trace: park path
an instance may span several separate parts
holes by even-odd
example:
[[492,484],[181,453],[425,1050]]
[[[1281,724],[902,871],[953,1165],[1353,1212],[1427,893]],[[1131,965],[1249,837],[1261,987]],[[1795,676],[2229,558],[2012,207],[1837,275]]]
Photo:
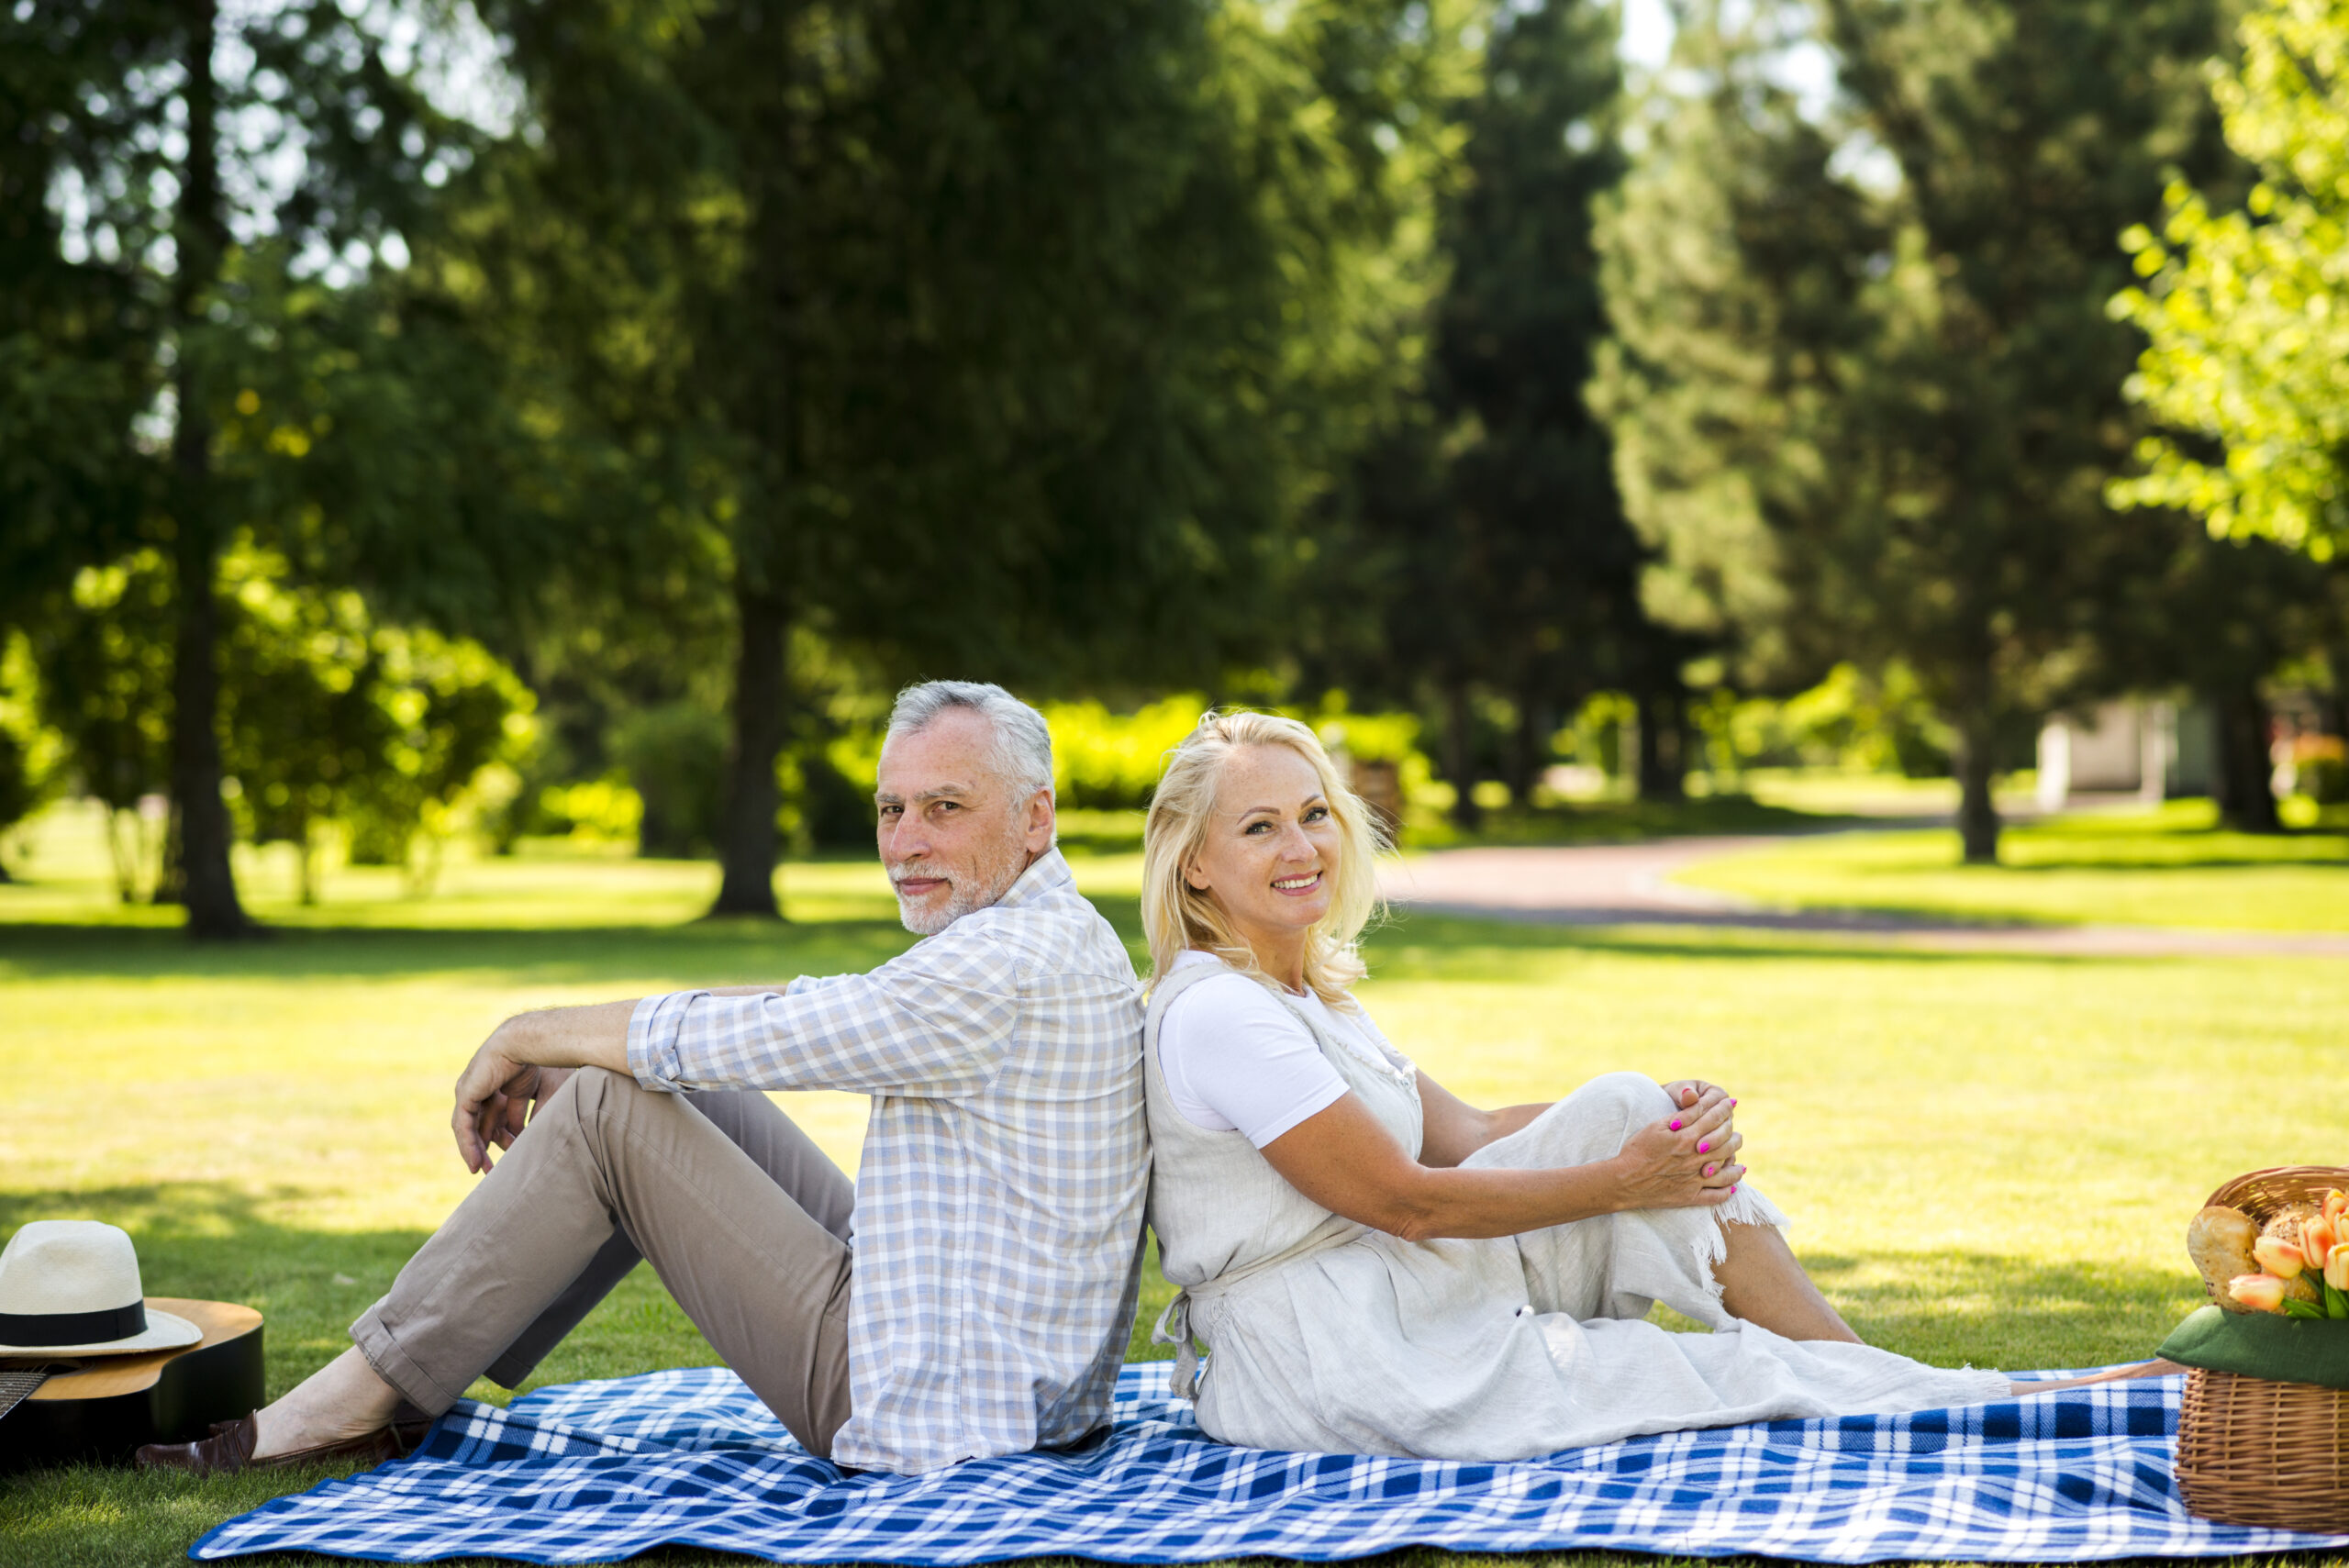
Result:
[[2349,933],[2229,931],[2099,925],[2062,927],[1943,919],[1862,910],[1775,908],[1668,881],[1674,873],[1705,860],[1783,840],[1774,835],[1680,838],[1608,845],[1485,848],[1439,851],[1388,863],[1382,873],[1382,891],[1395,905],[1437,912],[1553,925],[1598,926],[1641,925],[1835,934],[1924,951],[1999,952],[2079,957],[2254,956],[2349,956]]

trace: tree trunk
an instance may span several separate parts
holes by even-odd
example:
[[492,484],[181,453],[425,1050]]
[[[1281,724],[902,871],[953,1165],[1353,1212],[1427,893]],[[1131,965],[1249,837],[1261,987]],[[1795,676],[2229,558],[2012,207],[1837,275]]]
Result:
[[1447,684],[1443,697],[1445,709],[1444,769],[1456,792],[1451,814],[1453,824],[1463,831],[1475,831],[1482,824],[1483,811],[1475,799],[1475,774],[1472,706],[1464,682]]
[[1545,705],[1532,694],[1520,694],[1516,704],[1516,718],[1509,747],[1506,782],[1515,804],[1521,809],[1531,807],[1548,757],[1547,738],[1554,728]]
[[1995,761],[1994,727],[1987,714],[1977,713],[1960,717],[1955,762],[1961,794],[1957,820],[1965,864],[1996,864],[2002,825],[1991,794]]
[[2349,740],[2349,643],[2334,642],[2326,651],[2326,660],[2331,677],[2330,689],[2322,703],[2329,733]]
[[1637,793],[1641,800],[1675,802],[1686,799],[1681,703],[1678,693],[1660,690],[1638,695],[1638,739],[1636,766]]
[[736,589],[740,641],[719,849],[724,878],[711,914],[782,917],[774,885],[778,846],[776,818],[781,802],[775,766],[786,732],[785,695],[787,611],[783,596],[773,589],[748,585],[738,567]]
[[216,87],[211,68],[217,18],[214,0],[190,0],[185,47],[187,147],[175,234],[177,259],[173,307],[178,332],[173,450],[174,649],[172,751],[173,828],[165,879],[156,896],[185,905],[190,935],[204,940],[250,935],[254,926],[240,906],[230,863],[231,829],[222,794],[218,716],[217,562],[219,542],[209,450],[211,434],[191,337],[218,270],[224,239],[217,166]]
[[2218,751],[2215,792],[2223,822],[2235,831],[2264,834],[2282,831],[2273,792],[2267,710],[2254,683],[2243,682],[2211,695],[2218,729]]

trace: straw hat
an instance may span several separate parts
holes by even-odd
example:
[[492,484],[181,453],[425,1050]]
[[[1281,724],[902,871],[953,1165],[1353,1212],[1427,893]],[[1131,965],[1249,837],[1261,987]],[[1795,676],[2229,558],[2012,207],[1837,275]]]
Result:
[[0,1251],[0,1355],[89,1356],[153,1351],[195,1344],[203,1330],[187,1319],[146,1307],[132,1240],[121,1229],[95,1221],[51,1221],[26,1223]]

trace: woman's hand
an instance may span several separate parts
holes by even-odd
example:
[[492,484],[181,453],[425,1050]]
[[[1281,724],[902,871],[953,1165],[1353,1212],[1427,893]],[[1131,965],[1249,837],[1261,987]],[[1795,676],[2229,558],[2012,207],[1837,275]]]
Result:
[[[1734,1159],[1743,1141],[1732,1124],[1733,1102],[1719,1088],[1706,1085],[1688,1107],[1634,1132],[1611,1164],[1618,1186],[1618,1211],[1716,1206],[1726,1201],[1747,1169]],[[1673,1091],[1690,1085],[1667,1085]]]
[[1705,1093],[1720,1087],[1700,1080],[1683,1080],[1662,1084],[1675,1107],[1686,1109],[1694,1107]]

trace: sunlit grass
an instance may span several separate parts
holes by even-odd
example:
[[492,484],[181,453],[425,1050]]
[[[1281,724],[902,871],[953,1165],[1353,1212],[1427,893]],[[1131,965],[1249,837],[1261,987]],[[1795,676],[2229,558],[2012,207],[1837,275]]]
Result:
[[[2183,1223],[2212,1186],[2246,1168],[2349,1155],[2349,1105],[2304,1087],[2337,1077],[2349,964],[2315,960],[2093,961],[1887,952],[1839,940],[1535,929],[1405,915],[1375,938],[1366,1000],[1391,1036],[1443,1083],[1486,1104],[1549,1097],[1603,1070],[1706,1075],[1734,1088],[1758,1183],[1796,1217],[1795,1245],[1865,1336],[1931,1361],[2016,1367],[2140,1358],[2198,1297],[2182,1250]],[[788,896],[863,898],[852,918],[682,923],[704,868],[574,856],[473,862],[474,916],[429,918],[433,904],[337,878],[311,921],[261,943],[199,949],[171,931],[116,924],[103,896],[37,884],[0,888],[0,1070],[12,1111],[0,1124],[0,1234],[36,1216],[104,1217],[137,1234],[150,1291],[250,1301],[268,1314],[269,1385],[281,1391],[341,1349],[345,1329],[468,1187],[446,1131],[448,1084],[495,1021],[523,1006],[871,966],[907,944],[872,867],[852,862],[783,870]],[[210,1524],[317,1479],[317,1472],[203,1484],[78,1470],[0,1481],[0,1560],[40,1564],[166,1562]],[[540,1369],[540,1384],[709,1362],[711,1352],[647,1271],[640,1271]],[[848,1095],[782,1096],[832,1156],[852,1170],[866,1106]],[[1080,879],[1132,943],[1136,857],[1077,856]],[[1136,1341],[1165,1295],[1153,1275]],[[332,929],[344,912],[380,929]]]
[[2146,811],[2080,815],[2009,828],[2002,837],[2000,865],[1961,865],[1954,833],[1945,830],[1851,833],[1799,839],[1704,863],[1679,873],[1675,880],[1783,906],[1859,908],[1992,919],[2273,930],[2349,931],[2349,823],[2332,812],[2320,826],[2280,835],[2249,835],[2222,830],[2208,801],[2188,799]]

